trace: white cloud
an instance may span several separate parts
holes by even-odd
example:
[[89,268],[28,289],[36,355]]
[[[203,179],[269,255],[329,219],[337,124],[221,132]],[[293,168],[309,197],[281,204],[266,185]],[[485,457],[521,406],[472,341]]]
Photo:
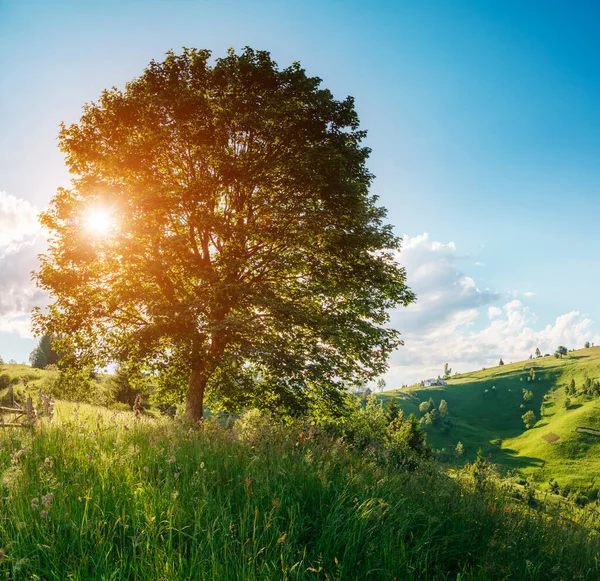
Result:
[[39,225],[37,219],[38,209],[25,200],[8,194],[0,190],[0,249],[13,245],[36,235],[39,231]]
[[[494,292],[487,289],[480,289],[474,279],[461,272],[455,245],[431,242],[427,234],[414,237],[405,236],[399,260],[406,267],[408,284],[417,294],[417,304],[392,312],[392,324],[401,331],[405,346],[398,349],[390,358],[390,369],[386,377],[387,386],[391,388],[441,374],[446,361],[456,371],[468,371],[497,364],[500,357],[506,362],[524,360],[538,348],[544,353],[553,353],[559,344],[570,348],[581,347],[587,340],[600,345],[600,335],[594,333],[592,321],[577,311],[566,313],[541,329],[536,329],[537,316],[518,299],[519,291]],[[505,298],[501,308],[493,304]],[[533,293],[520,293],[526,298]]]
[[488,316],[491,320],[492,319],[501,315],[503,310],[497,307],[492,306],[488,308]]
[[533,296],[534,296],[535,293],[528,291],[526,292],[524,292],[523,295],[524,297],[529,298]]
[[36,269],[38,265],[37,255],[45,250],[45,240],[37,219],[38,209],[25,200],[0,192],[0,332],[16,333],[23,337],[30,337],[30,312],[35,305],[43,305],[46,301],[46,294],[35,287],[31,279],[31,271]]

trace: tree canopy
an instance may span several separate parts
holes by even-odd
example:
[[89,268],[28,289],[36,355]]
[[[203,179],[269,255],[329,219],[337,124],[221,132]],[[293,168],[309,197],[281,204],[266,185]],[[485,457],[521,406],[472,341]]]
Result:
[[37,275],[37,284],[50,292],[54,300],[47,310],[33,313],[36,331],[60,336],[64,358],[80,365],[100,365],[110,361],[145,364],[156,371],[168,369],[170,376],[188,377],[186,416],[200,420],[206,393],[212,405],[232,410],[244,404],[301,413],[317,398],[335,404],[348,383],[372,379],[385,370],[388,354],[401,343],[398,331],[388,327],[388,309],[415,300],[397,258],[401,243],[385,220],[386,213],[369,190],[373,177],[365,166],[369,154],[351,96],[339,102],[297,63],[281,70],[267,52],[246,49],[212,61],[209,50],[186,49],[180,54],[168,53],[164,62],[153,62],[123,89],[104,90],[97,102],[85,104],[80,122],[61,128],[59,143],[73,177],[71,188],[59,188],[40,220],[52,235]]

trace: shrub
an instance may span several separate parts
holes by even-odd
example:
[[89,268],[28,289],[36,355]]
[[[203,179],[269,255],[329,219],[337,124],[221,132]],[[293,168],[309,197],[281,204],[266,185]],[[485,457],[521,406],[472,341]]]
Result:
[[524,423],[527,429],[531,428],[536,423],[537,419],[534,412],[530,410],[521,416]]

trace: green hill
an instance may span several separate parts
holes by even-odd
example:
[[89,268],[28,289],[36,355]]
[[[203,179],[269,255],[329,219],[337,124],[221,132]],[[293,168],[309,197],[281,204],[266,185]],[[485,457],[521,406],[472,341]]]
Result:
[[[419,404],[432,397],[437,407],[442,399],[446,400],[452,425],[448,431],[438,426],[426,425],[429,443],[435,448],[442,451],[441,457],[454,457],[453,448],[460,441],[466,449],[465,459],[472,459],[480,448],[494,462],[543,483],[554,477],[561,486],[570,485],[583,490],[600,482],[600,436],[577,432],[576,427],[586,427],[600,430],[600,396],[581,393],[587,379],[596,382],[600,377],[600,346],[571,352],[561,359],[550,356],[528,360],[455,376],[448,380],[448,385],[425,388],[418,386],[387,392],[378,396],[387,403],[395,395],[405,414],[413,413],[420,419]],[[578,394],[569,396],[572,403],[569,409],[565,409],[565,389],[574,379]],[[526,429],[521,417],[528,409],[535,413],[537,421],[531,429]],[[533,396],[530,402],[524,401],[524,390],[532,391]],[[530,377],[533,368],[535,378]]]

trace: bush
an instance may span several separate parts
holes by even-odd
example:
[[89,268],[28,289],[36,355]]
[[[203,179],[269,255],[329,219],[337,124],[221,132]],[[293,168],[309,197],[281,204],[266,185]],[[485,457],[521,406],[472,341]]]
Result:
[[537,419],[534,412],[530,410],[521,416],[524,423],[527,429],[530,429],[536,423]]

